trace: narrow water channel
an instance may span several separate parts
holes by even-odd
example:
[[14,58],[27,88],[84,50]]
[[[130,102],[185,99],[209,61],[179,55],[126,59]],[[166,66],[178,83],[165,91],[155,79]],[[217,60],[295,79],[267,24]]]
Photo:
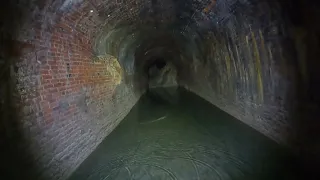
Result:
[[295,162],[291,156],[286,150],[256,131],[197,96],[184,90],[166,95],[161,90],[145,94],[121,123],[76,170],[70,178],[72,180],[105,180],[109,179],[114,180],[134,179],[139,180],[159,179],[188,180],[217,180],[238,179],[249,180],[298,179],[294,166]]

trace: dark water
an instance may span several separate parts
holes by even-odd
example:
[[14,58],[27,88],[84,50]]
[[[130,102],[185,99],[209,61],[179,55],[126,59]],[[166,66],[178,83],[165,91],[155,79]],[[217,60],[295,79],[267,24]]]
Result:
[[72,180],[100,180],[115,179],[119,180],[132,179],[144,180],[153,179],[202,180],[253,179],[259,180],[264,179],[268,180],[277,179],[298,179],[296,175],[297,170],[293,168],[295,164],[289,153],[261,134],[196,96],[185,91],[180,91],[178,97],[170,93],[166,95],[162,92],[143,96],[137,104],[122,122],[99,146],[81,165],[71,177]]

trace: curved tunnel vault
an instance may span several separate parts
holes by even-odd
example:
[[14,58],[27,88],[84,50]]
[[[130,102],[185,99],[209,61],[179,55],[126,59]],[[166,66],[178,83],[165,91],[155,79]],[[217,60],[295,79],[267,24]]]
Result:
[[[8,147],[8,154],[20,148],[24,151],[16,160],[25,159],[27,165],[38,170],[34,172],[25,170],[27,175],[51,179],[65,179],[78,166],[117,125],[130,110],[142,94],[152,87],[177,86],[186,88],[280,144],[290,147],[300,155],[310,154],[303,158],[316,160],[319,145],[309,138],[318,137],[317,130],[318,124],[313,117],[317,117],[318,101],[317,88],[314,84],[318,81],[316,68],[319,63],[312,59],[318,55],[318,27],[314,27],[308,17],[317,17],[317,11],[306,2],[294,1],[284,2],[249,0],[105,0],[56,0],[30,1],[16,0],[5,3],[1,8],[1,82],[1,94],[3,98],[1,106],[3,121],[1,131],[4,135],[2,143]],[[301,121],[303,115],[307,120]]]

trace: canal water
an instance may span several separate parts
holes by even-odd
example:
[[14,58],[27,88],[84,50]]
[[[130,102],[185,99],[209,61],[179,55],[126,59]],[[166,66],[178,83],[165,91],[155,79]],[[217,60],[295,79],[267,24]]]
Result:
[[288,151],[253,129],[197,96],[184,90],[168,90],[161,89],[148,92],[144,95],[120,124],[79,167],[70,178],[70,180],[148,180],[152,179],[159,180],[250,180],[298,179],[295,167],[295,161]]

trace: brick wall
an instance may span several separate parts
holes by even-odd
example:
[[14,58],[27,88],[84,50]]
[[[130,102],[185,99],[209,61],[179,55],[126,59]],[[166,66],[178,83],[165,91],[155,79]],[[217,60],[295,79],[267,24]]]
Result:
[[16,155],[8,150],[8,161],[13,161],[11,169],[15,166],[25,170],[20,174],[9,172],[12,177],[36,179],[66,179],[77,167],[120,122],[138,100],[142,92],[134,89],[134,82],[120,66],[116,57],[104,54],[98,55],[93,46],[97,32],[103,29],[103,24],[95,8],[92,13],[93,5],[87,2],[80,5],[76,4],[63,11],[52,8],[48,5],[44,5],[44,9],[39,11],[38,6],[31,6],[35,16],[27,17],[25,25],[19,31],[19,35],[14,36],[13,48],[18,54],[9,57],[16,61],[9,66],[13,69],[9,73],[14,84],[12,101],[14,105],[11,109],[16,111],[16,118],[14,124],[10,124],[11,134],[19,134],[19,138],[8,138],[6,144],[16,144],[10,148],[23,155],[14,161],[12,157]]
[[26,132],[25,137],[30,140],[30,150],[37,160],[38,169],[43,176],[58,179],[67,175],[90,153],[91,153],[104,137],[110,133],[135,103],[138,98],[131,89],[124,84],[118,84],[118,80],[114,78],[108,69],[110,59],[104,60],[94,60],[89,40],[82,34],[73,32],[71,36],[55,30],[52,34],[51,46],[45,52],[45,56],[41,59],[27,57],[17,64],[18,70],[17,75],[21,86],[20,93],[22,97],[23,111],[23,116],[22,120],[23,128]]
[[[4,168],[10,176],[9,179],[18,179],[22,177],[28,179],[65,179],[95,148],[103,138],[107,136],[130,110],[144,90],[134,82],[138,80],[132,69],[121,68],[118,63],[119,59],[117,49],[112,56],[101,51],[94,46],[99,40],[104,39],[103,35],[108,35],[107,31],[111,31],[116,25],[134,22],[142,24],[153,23],[156,16],[150,16],[151,1],[132,0],[128,1],[83,0],[25,1],[15,0],[1,3],[1,22],[3,26],[0,30],[2,42],[4,36],[9,45],[7,49],[1,47],[1,58],[5,57],[8,70],[3,78],[7,86],[0,86],[0,94],[9,97],[1,101],[1,112],[7,112],[0,124],[0,133],[6,137],[1,139],[1,145],[10,146],[3,155],[6,160],[3,164]],[[164,20],[173,17],[164,14],[156,18]],[[20,173],[10,172],[14,168],[22,169]],[[119,43],[119,39],[114,42]],[[5,104],[10,104],[7,108]]]

